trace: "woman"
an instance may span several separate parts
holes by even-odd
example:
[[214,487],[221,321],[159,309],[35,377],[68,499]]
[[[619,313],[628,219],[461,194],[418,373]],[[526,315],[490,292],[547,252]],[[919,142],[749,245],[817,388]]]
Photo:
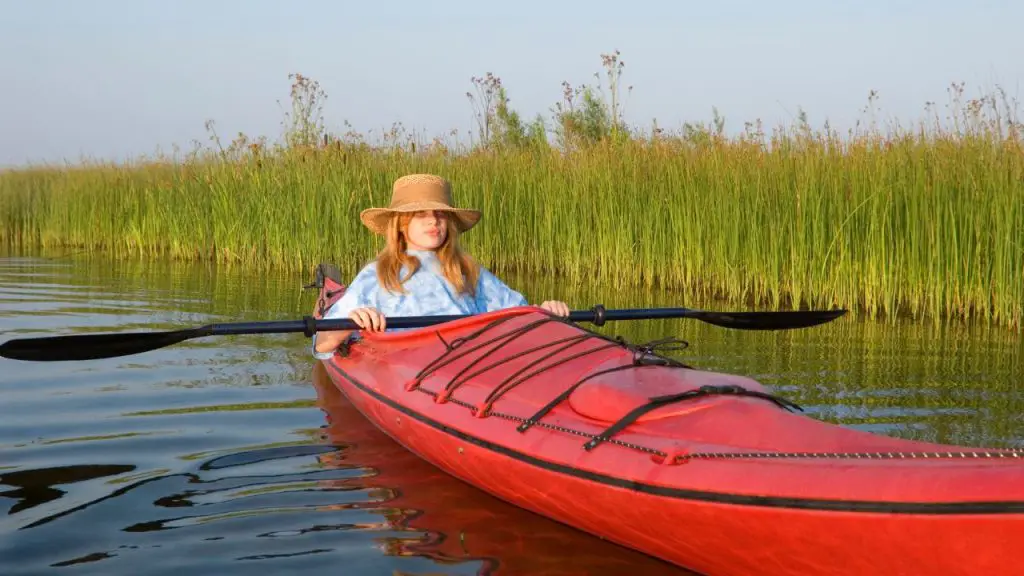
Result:
[[[482,216],[478,210],[452,207],[450,182],[440,177],[428,174],[411,174],[395,180],[391,203],[388,208],[373,208],[362,211],[360,219],[372,232],[386,236],[386,245],[375,261],[365,266],[346,289],[344,295],[323,315],[325,319],[349,317],[363,330],[377,332],[385,330],[387,316],[403,316],[475,314],[528,304],[523,296],[507,286],[463,251],[458,244],[458,236],[475,226]],[[349,331],[326,331],[313,336],[314,357],[327,360],[353,332]],[[544,301],[540,307],[556,315],[566,317],[570,310],[562,301]]]

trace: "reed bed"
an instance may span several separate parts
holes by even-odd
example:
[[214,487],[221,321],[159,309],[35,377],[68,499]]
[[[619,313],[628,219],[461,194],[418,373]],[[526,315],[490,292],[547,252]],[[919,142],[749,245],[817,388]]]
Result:
[[438,172],[454,182],[457,203],[482,209],[484,222],[463,239],[476,258],[494,270],[557,276],[564,282],[599,285],[609,292],[632,286],[677,289],[686,294],[772,308],[844,306],[867,316],[975,320],[1020,331],[1024,306],[1024,153],[1016,122],[986,121],[976,100],[951,128],[874,129],[844,136],[803,126],[764,134],[755,129],[731,138],[712,128],[673,134],[608,133],[599,138],[478,146],[462,151],[441,143],[404,142],[379,147],[349,140],[271,148],[250,142],[226,153],[194,155],[186,160],[33,168],[0,173],[0,219],[3,240],[17,249],[56,248],[107,252],[123,258],[204,259],[259,268],[310,269],[320,261],[334,261],[351,275],[381,246],[359,223],[358,214],[365,207],[387,205],[393,179],[408,172]]

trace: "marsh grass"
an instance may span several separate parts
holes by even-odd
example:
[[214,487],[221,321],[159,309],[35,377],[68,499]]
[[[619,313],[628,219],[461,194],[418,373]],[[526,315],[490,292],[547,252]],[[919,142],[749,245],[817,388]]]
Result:
[[[484,224],[463,237],[472,254],[496,271],[551,275],[574,284],[599,284],[609,291],[631,286],[668,287],[685,294],[771,308],[845,306],[868,316],[978,320],[1020,331],[1024,306],[1024,155],[1019,126],[1008,99],[991,96],[962,102],[962,86],[951,89],[954,101],[944,121],[936,112],[912,128],[865,126],[842,135],[827,127],[812,130],[802,116],[796,126],[766,132],[755,122],[737,136],[726,136],[718,114],[710,125],[688,124],[678,133],[629,129],[620,120],[620,107],[591,87],[567,88],[548,128],[542,117],[527,123],[509,108],[507,95],[497,78],[475,79],[480,138],[468,148],[403,136],[399,128],[373,146],[359,135],[330,136],[318,116],[323,95],[316,83],[296,75],[285,143],[273,146],[241,136],[229,145],[198,150],[184,160],[35,168],[0,173],[0,218],[3,239],[14,248],[52,247],[107,252],[124,258],[203,259],[246,266],[307,270],[327,259],[351,274],[381,246],[357,221],[361,209],[388,204],[392,180],[406,172],[439,172],[455,182],[456,202],[484,210]],[[604,56],[610,79],[617,83],[622,67],[616,56]]]

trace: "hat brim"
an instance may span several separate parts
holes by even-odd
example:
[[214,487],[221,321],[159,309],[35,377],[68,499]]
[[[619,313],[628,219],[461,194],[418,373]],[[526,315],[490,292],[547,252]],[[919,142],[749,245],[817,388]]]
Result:
[[387,224],[392,215],[406,213],[430,210],[437,210],[447,212],[453,216],[457,229],[461,232],[467,231],[477,224],[481,218],[482,214],[479,210],[455,208],[440,202],[425,201],[409,203],[397,208],[371,208],[363,210],[360,215],[360,219],[365,226],[373,232],[382,235],[386,233]]

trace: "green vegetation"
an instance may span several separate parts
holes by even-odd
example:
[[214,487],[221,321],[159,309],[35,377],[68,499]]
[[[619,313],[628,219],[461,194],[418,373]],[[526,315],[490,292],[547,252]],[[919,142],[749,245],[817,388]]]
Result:
[[717,112],[710,124],[686,124],[680,132],[628,127],[622,120],[620,89],[622,66],[617,54],[604,56],[607,86],[573,88],[568,84],[550,119],[525,120],[510,107],[507,91],[495,75],[475,79],[469,97],[478,118],[474,144],[461,147],[439,138],[428,141],[405,134],[399,126],[372,145],[363,134],[327,134],[320,111],[324,95],[315,81],[295,75],[283,142],[273,144],[241,135],[224,148],[210,124],[213,146],[196,149],[182,161],[143,160],[127,165],[99,164],[35,168],[0,173],[0,236],[16,250],[40,247],[105,251],[124,258],[210,259],[249,266],[309,269],[319,261],[331,260],[354,272],[380,245],[357,221],[365,207],[388,204],[392,179],[407,172],[435,172],[452,179],[458,203],[484,210],[484,224],[465,236],[465,243],[480,260],[497,271],[557,275],[572,283],[598,283],[610,291],[629,285],[677,288],[690,295],[768,306],[847,306],[870,315],[979,319],[1020,332],[1024,311],[1024,148],[1013,104],[1002,93],[964,102],[962,85],[953,85],[949,113],[943,121],[931,105],[926,119],[912,127],[867,125],[843,135],[831,128],[811,129],[802,113],[796,125],[765,132],[759,123],[748,123],[742,133],[729,137]]

